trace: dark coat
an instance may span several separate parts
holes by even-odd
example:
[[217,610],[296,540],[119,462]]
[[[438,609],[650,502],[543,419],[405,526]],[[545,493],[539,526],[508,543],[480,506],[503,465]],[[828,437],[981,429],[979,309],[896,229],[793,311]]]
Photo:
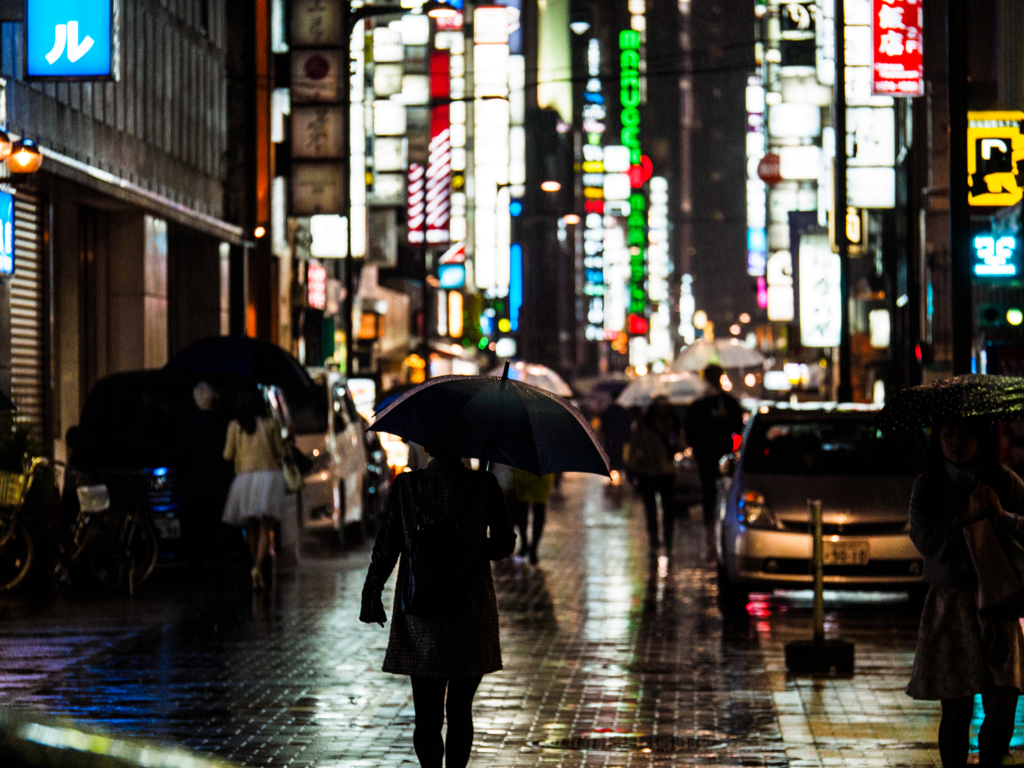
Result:
[[[949,587],[974,588],[977,578],[963,535],[961,517],[967,511],[971,488],[959,487],[945,472],[924,473],[915,481],[910,504],[910,537],[924,559],[923,580],[927,583]],[[1010,470],[999,465],[986,480],[995,490],[1006,513],[1000,520],[1000,525],[1015,536],[1024,539],[1024,483]]]
[[416,494],[420,516],[446,522],[457,516],[470,526],[464,539],[466,562],[470,575],[469,593],[476,610],[471,615],[447,617],[410,616],[401,610],[401,586],[407,582],[406,559],[400,563],[389,641],[383,667],[385,672],[418,676],[451,678],[481,675],[502,669],[496,600],[489,561],[505,558],[514,551],[515,537],[498,481],[490,472],[475,472],[464,467],[460,461],[434,459],[425,469],[400,475],[391,487],[385,518],[376,540],[363,592],[361,621],[384,620],[380,594],[401,554],[410,550]]
[[735,398],[725,392],[717,392],[701,398],[692,403],[687,412],[684,426],[686,441],[692,448],[696,462],[703,468],[716,468],[720,458],[733,451],[733,434],[742,434],[744,428],[743,409]]

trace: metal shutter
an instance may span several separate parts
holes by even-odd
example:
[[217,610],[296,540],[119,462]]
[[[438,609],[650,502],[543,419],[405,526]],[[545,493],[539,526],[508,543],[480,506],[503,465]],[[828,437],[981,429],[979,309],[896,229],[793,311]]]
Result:
[[11,295],[11,342],[12,398],[17,408],[14,417],[16,423],[29,429],[35,439],[42,440],[43,405],[43,280],[40,247],[40,214],[38,198],[34,194],[19,190],[15,198],[14,213],[14,239],[15,271],[10,283]]

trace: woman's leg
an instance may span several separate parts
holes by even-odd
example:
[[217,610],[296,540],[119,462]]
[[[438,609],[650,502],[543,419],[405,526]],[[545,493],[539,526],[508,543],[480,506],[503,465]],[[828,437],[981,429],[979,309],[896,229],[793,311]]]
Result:
[[525,556],[528,551],[528,528],[529,504],[514,498],[515,512],[513,518],[514,524],[518,528],[520,537],[519,544],[519,556]]
[[[445,747],[441,733],[444,720],[444,709],[446,680],[442,678],[432,678],[411,676],[415,714],[414,747],[421,766],[425,768],[441,768]],[[450,756],[448,765],[452,765]]]
[[974,697],[962,697],[941,701],[942,711],[938,734],[939,750],[943,768],[965,768],[967,759],[969,740],[969,731],[974,705]]
[[662,506],[662,521],[663,539],[668,557],[672,556],[673,535],[676,512],[675,497],[675,475],[666,475],[658,477],[658,490]]
[[250,562],[255,562],[257,554],[259,533],[259,523],[256,519],[251,519],[246,522],[244,526],[246,542],[248,546],[250,554]]
[[446,768],[464,768],[469,761],[474,733],[472,719],[472,702],[481,680],[480,676],[465,678],[451,678],[448,682],[448,690],[446,707],[448,724],[446,748]]
[[529,556],[532,563],[537,563],[537,550],[539,542],[542,537],[546,518],[546,505],[542,503],[534,503],[532,506],[532,520],[531,529],[532,533],[529,548]]
[[979,765],[984,766],[1001,766],[1003,756],[1007,754],[1013,733],[1018,691],[1012,687],[993,687],[982,695],[982,700],[985,716],[978,735],[979,753]]
[[253,568],[260,571],[262,570],[263,562],[269,550],[270,533],[273,523],[273,519],[268,517],[263,517],[259,520],[258,529],[258,533],[256,549],[253,560]]

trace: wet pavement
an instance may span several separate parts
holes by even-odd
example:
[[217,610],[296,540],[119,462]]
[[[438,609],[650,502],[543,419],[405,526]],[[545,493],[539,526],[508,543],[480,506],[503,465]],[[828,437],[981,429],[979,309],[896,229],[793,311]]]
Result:
[[[630,766],[653,765],[780,766],[937,766],[937,703],[911,701],[903,692],[912,663],[917,617],[904,595],[854,595],[826,602],[826,633],[856,643],[856,672],[852,676],[792,677],[785,672],[784,643],[811,636],[810,593],[755,597],[742,621],[724,622],[715,605],[715,570],[701,559],[701,533],[696,519],[678,525],[675,558],[648,559],[640,504],[628,494],[618,501],[599,479],[572,475],[564,483],[565,499],[551,506],[538,567],[514,558],[496,565],[505,671],[485,677],[475,701],[474,766]],[[416,766],[412,745],[413,711],[408,680],[379,672],[388,631],[356,621],[369,545],[342,557],[316,560],[281,575],[267,595],[253,596],[239,583],[189,583],[177,572],[162,572],[133,599],[88,590],[37,601],[0,601],[0,707],[65,716],[83,724],[192,750],[249,766]],[[1019,719],[1014,745],[1024,742],[1024,720]]]

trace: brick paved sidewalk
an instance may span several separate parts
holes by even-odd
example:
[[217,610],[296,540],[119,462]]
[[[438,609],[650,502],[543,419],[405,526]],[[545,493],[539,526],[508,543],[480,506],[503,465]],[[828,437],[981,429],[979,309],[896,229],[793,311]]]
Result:
[[[807,598],[773,598],[752,606],[750,621],[725,626],[714,604],[714,570],[700,560],[700,525],[685,520],[677,528],[676,561],[648,560],[639,504],[629,497],[617,502],[597,478],[568,477],[564,502],[552,505],[537,567],[515,559],[498,564],[495,573],[501,609],[505,671],[485,677],[476,700],[474,766],[566,766],[707,765],[736,766],[938,766],[935,744],[938,705],[911,701],[903,692],[913,655],[916,620],[905,601],[847,601],[828,613],[828,629],[856,642],[857,672],[851,678],[789,678],[783,664],[783,644],[812,633]],[[364,548],[339,560],[315,563],[281,576],[268,596],[225,598],[215,611],[184,613],[176,620],[123,627],[89,655],[62,635],[59,623],[43,632],[39,619],[0,625],[0,653],[6,661],[0,681],[0,702],[62,715],[124,734],[182,746],[251,766],[416,766],[411,741],[413,713],[408,680],[379,672],[388,631],[356,621],[368,550]],[[24,675],[9,659],[63,647],[67,661]]]

